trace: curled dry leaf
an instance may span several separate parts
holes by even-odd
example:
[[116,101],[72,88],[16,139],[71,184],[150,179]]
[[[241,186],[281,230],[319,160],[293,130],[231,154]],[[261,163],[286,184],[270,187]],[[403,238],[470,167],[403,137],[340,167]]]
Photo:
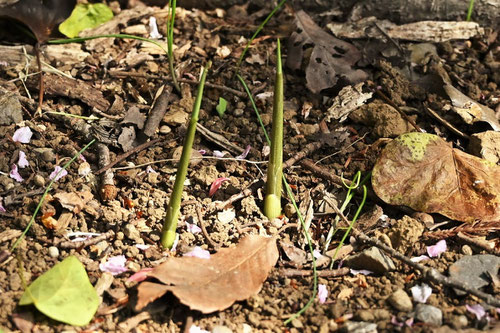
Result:
[[275,237],[267,237],[253,235],[243,238],[236,247],[222,249],[208,259],[202,259],[191,257],[182,257],[170,258],[165,262],[155,268],[148,276],[156,279],[163,283],[143,282],[138,288],[138,298],[136,309],[140,309],[169,291],[173,292],[183,304],[187,305],[192,309],[207,313],[225,309],[232,305],[236,301],[245,299],[259,292],[262,285],[278,258],[278,253]]
[[4,16],[19,21],[27,26],[33,33],[39,43],[45,43],[55,27],[69,16],[76,4],[76,0],[0,0],[0,16]]
[[312,46],[312,51],[306,73],[307,87],[314,93],[318,93],[323,89],[331,88],[335,85],[340,77],[344,77],[349,83],[353,84],[364,81],[367,77],[366,73],[360,70],[353,69],[352,66],[360,59],[361,55],[359,51],[352,44],[339,40],[320,28],[304,11],[301,10],[296,13],[296,31],[293,32],[289,40],[288,51],[287,66],[294,70],[300,69],[305,55],[304,49],[308,46]]
[[390,204],[408,206],[418,211],[430,213],[439,213],[452,219],[467,222],[471,222],[475,220],[490,221],[497,221],[500,217],[500,166],[452,148],[450,144],[435,135],[424,133],[408,133],[400,136],[388,144],[384,149],[373,170],[372,177],[372,184],[375,192],[381,199]]

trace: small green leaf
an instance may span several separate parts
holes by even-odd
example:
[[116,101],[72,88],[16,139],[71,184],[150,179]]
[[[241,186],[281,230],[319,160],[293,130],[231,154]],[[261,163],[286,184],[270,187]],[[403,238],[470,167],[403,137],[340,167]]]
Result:
[[220,117],[222,118],[226,110],[227,106],[227,100],[221,97],[219,97],[219,102],[216,108],[217,111]]
[[110,20],[113,16],[113,13],[107,5],[100,3],[95,4],[77,4],[69,18],[59,25],[59,30],[60,32],[70,38],[77,37],[82,30],[95,27]]
[[44,314],[52,319],[72,325],[81,326],[88,324],[93,317],[99,305],[99,298],[95,290],[90,282],[84,267],[80,261],[74,256],[69,257],[57,264],[34,281],[24,292],[19,303],[21,305],[27,305],[34,304],[37,309]]

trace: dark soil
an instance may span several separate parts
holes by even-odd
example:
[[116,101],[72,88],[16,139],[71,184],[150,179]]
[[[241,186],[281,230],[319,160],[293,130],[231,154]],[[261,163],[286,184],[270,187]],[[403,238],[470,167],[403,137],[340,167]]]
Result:
[[[340,329],[359,333],[349,325],[355,322],[375,323],[377,331],[433,331],[440,326],[417,321],[410,327],[396,325],[414,317],[413,310],[397,310],[387,299],[400,288],[411,297],[410,288],[424,282],[419,272],[394,259],[397,269],[379,274],[320,277],[318,282],[327,286],[330,294],[323,305],[316,299],[310,308],[287,327],[282,323],[307,303],[314,287],[312,276],[289,275],[289,268],[311,271],[311,258],[299,263],[280,247],[281,257],[258,295],[218,312],[206,314],[191,310],[169,293],[139,313],[134,310],[137,283],[126,281],[136,271],[161,264],[168,256],[159,246],[160,233],[177,166],[172,157],[182,144],[197,85],[181,82],[182,98],[174,91],[170,94],[167,112],[152,138],[160,140],[113,165],[114,183],[104,188],[97,173],[102,152],[95,144],[83,154],[92,171],[87,175],[80,175],[85,162],[78,158],[68,169],[68,175],[56,182],[31,228],[13,256],[0,264],[0,328],[11,330],[54,332],[71,331],[95,331],[180,332],[192,324],[213,332],[328,332]],[[67,62],[44,56],[44,61],[78,80],[68,93],[55,92],[57,74],[45,75],[46,94],[42,114],[37,113],[38,76],[31,77],[24,85],[20,79],[27,60],[0,65],[0,95],[8,91],[20,94],[24,123],[0,125],[0,197],[6,210],[0,213],[0,250],[9,250],[29,221],[56,165],[62,166],[94,136],[110,149],[110,163],[133,146],[143,142],[140,117],[145,118],[161,85],[170,83],[167,58],[159,50],[136,40],[109,39],[77,44],[77,53],[88,52],[83,58]],[[202,66],[210,59],[214,62],[206,82],[241,92],[210,86],[205,90],[199,124],[230,141],[233,149],[199,132],[193,149],[204,154],[190,165],[178,230],[179,242],[173,255],[180,255],[196,245],[215,253],[217,248],[231,246],[246,234],[279,235],[279,240],[308,252],[303,233],[295,227],[280,228],[298,223],[297,215],[284,197],[287,216],[272,222],[262,215],[263,182],[266,170],[264,150],[267,141],[241,84],[234,78],[236,63],[247,41],[269,11],[258,8],[234,7],[226,11],[180,10],[177,14],[175,36],[177,70],[185,81],[197,81]],[[285,107],[284,160],[290,159],[312,142],[326,142],[306,157],[331,176],[328,180],[298,161],[284,170],[303,214],[312,200],[313,215],[310,231],[314,246],[322,251],[336,214],[325,202],[325,197],[341,205],[347,190],[330,175],[352,179],[357,171],[368,174],[384,144],[381,140],[414,130],[377,94],[343,123],[324,120],[328,109],[344,82],[318,95],[308,92],[304,72],[285,69]],[[425,254],[426,247],[446,238],[448,249],[441,257],[428,260],[424,264],[446,274],[449,266],[465,255],[489,253],[457,236],[458,230],[498,246],[498,224],[471,226],[385,204],[374,196],[369,196],[358,224],[360,230],[391,245],[410,258]],[[17,306],[23,290],[18,263],[22,265],[27,284],[72,253],[82,261],[93,285],[104,277],[98,265],[114,255],[126,255],[128,272],[115,276],[106,292],[96,315],[87,328],[70,327],[47,318],[34,308]],[[425,105],[439,112],[450,100],[430,83],[416,84],[405,74],[410,65],[407,52],[383,55],[391,41],[351,41],[364,55],[358,66],[370,76],[363,89],[379,88],[395,104],[406,110],[419,127],[438,135],[462,149],[467,149],[467,139],[457,136],[426,112]],[[437,62],[447,71],[453,85],[471,98],[491,108],[499,115],[500,51],[496,33],[487,27],[487,34],[464,41],[436,43],[436,54],[411,67],[416,76],[434,73]],[[270,132],[277,37],[282,38],[283,54],[287,56],[286,41],[293,29],[293,12],[287,7],[273,18],[252,45],[240,71],[255,97],[265,126]],[[490,322],[477,319],[464,305],[482,303],[476,296],[457,296],[451,288],[428,282],[434,291],[426,303],[442,310],[442,330],[492,329],[500,315],[493,308],[489,310]],[[161,34],[165,35],[166,11],[155,8],[149,14],[140,15],[119,26],[121,32],[148,36],[149,16],[155,14]],[[68,232],[107,233],[112,236],[92,245],[74,249],[62,246]],[[78,213],[63,208],[53,196],[63,192],[89,194],[89,200]],[[486,123],[466,124],[457,116],[447,113],[444,118],[468,135],[491,129]],[[9,176],[11,165],[17,162],[20,151],[25,152],[30,166],[19,170],[24,182],[17,182]],[[12,135],[21,126],[29,126],[34,135],[29,144],[13,143]],[[249,144],[251,149],[245,160],[210,158],[215,150],[226,152],[225,157],[237,157]],[[229,178],[212,198],[208,195],[210,185],[219,177]],[[222,207],[215,206],[250,187],[250,195]],[[224,116],[220,118],[215,109],[221,96],[230,103]],[[91,121],[57,115],[50,110],[81,116],[96,116],[102,121]],[[202,233],[190,233],[185,222],[205,227],[211,241]],[[357,195],[345,211],[351,219],[362,200]],[[135,139],[117,139],[125,128],[138,135]],[[327,250],[335,250],[343,233],[340,229]],[[366,248],[351,237],[353,255]],[[499,286],[492,283],[482,290],[498,296]],[[82,132],[81,123],[92,124],[101,131]],[[52,217],[59,225],[50,229],[42,222]],[[79,92],[77,85],[90,85],[92,92]],[[37,70],[35,59],[30,62],[31,73]],[[151,245],[142,251],[135,244]],[[400,42],[406,52],[411,43]],[[329,261],[318,269],[328,269]],[[318,24],[325,18],[313,17]],[[116,2],[113,10],[121,11]],[[361,113],[372,112],[368,118]]]

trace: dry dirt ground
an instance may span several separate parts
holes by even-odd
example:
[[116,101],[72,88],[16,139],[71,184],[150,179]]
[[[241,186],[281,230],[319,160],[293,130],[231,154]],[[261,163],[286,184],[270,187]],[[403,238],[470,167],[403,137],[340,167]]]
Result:
[[[0,213],[0,250],[8,250],[28,223],[55,166],[61,166],[94,137],[98,141],[68,168],[68,174],[55,183],[38,216],[13,256],[0,264],[0,326],[6,331],[15,330],[43,332],[86,331],[186,332],[195,327],[214,332],[327,332],[341,329],[351,332],[395,331],[440,332],[463,329],[491,330],[499,319],[498,310],[473,295],[457,295],[452,288],[424,280],[420,272],[392,257],[392,264],[370,275],[355,274],[347,268],[370,269],[370,262],[335,261],[335,273],[319,276],[319,283],[326,286],[329,293],[324,304],[316,299],[304,314],[286,326],[282,323],[306,304],[313,289],[312,262],[294,209],[284,197],[286,217],[270,222],[262,214],[263,179],[266,171],[266,139],[242,86],[234,77],[236,63],[248,39],[270,10],[243,6],[209,11],[178,9],[175,28],[176,68],[181,79],[182,97],[174,90],[164,95],[169,105],[151,134],[144,136],[144,122],[161,86],[170,82],[167,58],[159,49],[138,40],[104,39],[62,46],[68,53],[53,45],[44,47],[45,99],[41,114],[37,112],[38,76],[22,76],[37,70],[35,58],[26,58],[11,36],[3,36],[6,45],[20,54],[18,61],[0,62],[0,107],[5,108],[7,95],[23,117],[0,126],[0,193],[5,211]],[[348,82],[340,78],[331,88],[312,94],[305,77],[312,45],[305,46],[305,55],[297,71],[285,67],[284,160],[288,160],[313,143],[319,143],[303,158],[286,165],[285,174],[302,212],[309,217],[313,246],[321,251],[337,214],[331,206],[341,205],[347,192],[339,178],[352,179],[357,171],[368,174],[385,144],[384,140],[415,129],[399,115],[390,102],[402,108],[418,126],[469,152],[468,136],[491,129],[487,123],[466,124],[457,115],[444,111],[450,102],[437,81],[415,80],[442,69],[447,72],[453,85],[474,100],[500,113],[500,48],[492,26],[483,35],[464,40],[430,43],[416,62],[410,59],[410,46],[418,43],[391,41],[384,37],[350,40],[361,56],[355,68],[366,73],[362,92],[382,91],[388,100],[376,94],[341,122],[331,115],[332,99]],[[259,294],[210,315],[191,310],[170,293],[138,312],[134,310],[137,283],[127,280],[134,272],[159,265],[169,256],[182,255],[196,245],[215,253],[218,248],[232,246],[246,234],[277,235],[280,257]],[[426,254],[426,247],[445,239],[448,249],[438,257],[421,262],[447,275],[450,266],[465,256],[498,253],[498,223],[461,224],[437,215],[417,213],[405,208],[388,205],[370,194],[357,224],[359,229],[411,258]],[[22,264],[27,284],[72,253],[83,263],[92,284],[105,283],[99,264],[114,256],[125,255],[128,271],[111,278],[102,294],[102,303],[90,324],[82,329],[55,322],[32,307],[17,306],[23,291],[19,268]],[[273,18],[252,45],[240,71],[253,94],[268,132],[271,127],[272,97],[276,59],[276,37],[282,38],[284,62],[290,57],[288,40],[294,29],[294,12],[287,6]],[[168,253],[159,248],[159,236],[176,171],[176,160],[184,137],[201,67],[209,60],[213,60],[203,101],[194,148],[196,155],[189,168],[178,229],[179,241],[175,252]],[[165,35],[166,9],[149,7],[133,10],[116,27],[120,32],[148,37],[150,16],[155,15],[161,33]],[[89,232],[103,235],[100,241],[75,247],[67,239],[68,232]],[[326,254],[318,261],[320,271],[329,269],[329,260],[340,241],[345,225],[341,220]],[[426,283],[433,289],[424,309],[412,297],[411,288]],[[340,258],[360,253],[370,247],[348,236]],[[492,261],[496,271],[484,281],[483,291],[498,297],[498,261]],[[18,170],[24,181],[20,183],[8,175],[23,151],[30,165]],[[461,137],[426,112],[426,106],[436,111],[468,137]],[[34,133],[30,143],[13,142],[14,132],[25,125]],[[362,200],[358,192],[344,212],[351,219]],[[116,160],[111,181],[104,185],[102,168]],[[465,305],[483,304],[488,314],[479,319]],[[311,16],[326,31],[324,23],[339,19],[331,14]],[[219,177],[228,177],[214,196],[209,196],[210,185]],[[215,109],[221,96],[228,101],[228,109],[221,118]],[[67,209],[60,201],[74,202],[76,194],[83,203],[79,209]],[[50,111],[97,118],[92,120],[64,116]],[[115,2],[110,5],[120,18],[125,11]],[[193,224],[207,230],[193,233],[188,227]],[[250,145],[250,150],[245,159],[235,159]],[[224,158],[213,157],[216,151],[225,152]]]

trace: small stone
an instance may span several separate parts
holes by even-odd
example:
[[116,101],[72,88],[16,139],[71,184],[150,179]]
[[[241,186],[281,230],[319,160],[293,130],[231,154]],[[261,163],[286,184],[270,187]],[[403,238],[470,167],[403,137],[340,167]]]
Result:
[[116,233],[116,239],[121,240],[125,239],[124,238],[124,233],[121,231],[120,231]]
[[140,236],[140,232],[137,230],[135,226],[129,223],[125,225],[123,232],[126,237],[132,240],[137,240],[141,238]]
[[266,126],[270,124],[272,117],[272,115],[267,113],[261,115],[261,119],[264,125]]
[[350,256],[345,259],[344,263],[349,267],[356,269],[363,269],[371,271],[377,274],[382,274],[388,271],[395,270],[395,265],[391,258],[386,255],[376,247],[371,247],[364,250],[360,253],[355,255]]
[[41,156],[44,161],[47,162],[54,162],[56,158],[56,157],[52,149],[44,149]]
[[[450,277],[458,280],[466,285],[473,286],[478,289],[490,284],[491,281],[486,276],[496,276],[500,266],[500,257],[489,254],[482,254],[480,255],[464,256],[449,267],[449,273]],[[455,292],[459,295],[463,295],[465,292],[455,289]]]
[[411,300],[407,293],[403,290],[401,289],[397,289],[396,291],[389,296],[388,301],[394,308],[400,311],[404,312],[408,312],[412,310],[413,309],[413,305]]
[[0,125],[8,125],[20,123],[23,119],[23,114],[22,107],[17,95],[2,88],[0,88]]
[[48,248],[48,253],[50,257],[54,258],[58,258],[59,256],[59,249],[56,247],[52,246]]
[[128,268],[133,272],[138,272],[141,268],[141,266],[137,263],[133,261],[131,261],[127,263],[127,268]]
[[164,116],[163,121],[169,125],[182,125],[186,123],[189,116],[185,111],[181,110],[176,110],[172,112],[166,112],[168,113]]
[[373,322],[375,319],[374,315],[371,310],[359,310],[355,315],[354,317],[358,320],[366,322]]
[[297,318],[291,321],[291,325],[295,328],[302,328],[304,327],[301,321]]
[[389,320],[391,317],[391,313],[386,309],[376,309],[372,311],[376,321],[378,321]]
[[289,218],[293,217],[296,213],[296,209],[295,208],[292,204],[288,203],[287,203],[284,208],[285,215]]
[[226,326],[221,325],[217,325],[215,326],[214,326],[211,332],[214,333],[232,333],[233,331],[229,328]]
[[361,322],[349,321],[342,327],[342,331],[349,333],[376,333],[377,331],[377,326],[375,323],[365,322]]
[[159,128],[159,133],[164,135],[168,134],[172,131],[170,127],[166,125],[164,125]]
[[249,325],[245,323],[242,326],[242,331],[240,332],[245,333],[252,333],[252,327]]
[[457,329],[461,329],[467,326],[468,324],[468,320],[466,316],[464,315],[459,315],[457,316],[452,316],[451,322],[450,323],[453,328],[459,330]]
[[235,217],[236,215],[234,209],[228,209],[217,213],[217,218],[219,222],[223,224],[227,224],[231,222]]
[[33,180],[35,185],[39,187],[44,187],[45,185],[45,178],[43,176],[36,174],[38,175],[35,175]]
[[462,246],[461,251],[464,255],[469,255],[469,256],[473,255],[473,253],[472,248],[468,245],[467,244]]
[[336,319],[341,317],[346,311],[345,307],[341,304],[339,303],[335,303],[329,307],[328,311],[330,314],[332,318]]
[[233,114],[235,117],[239,117],[243,115],[244,114],[244,110],[239,108],[238,108],[234,110]]
[[442,324],[442,311],[434,306],[418,303],[415,309],[415,319],[418,319],[417,320],[428,324],[432,324],[437,326],[441,326]]

